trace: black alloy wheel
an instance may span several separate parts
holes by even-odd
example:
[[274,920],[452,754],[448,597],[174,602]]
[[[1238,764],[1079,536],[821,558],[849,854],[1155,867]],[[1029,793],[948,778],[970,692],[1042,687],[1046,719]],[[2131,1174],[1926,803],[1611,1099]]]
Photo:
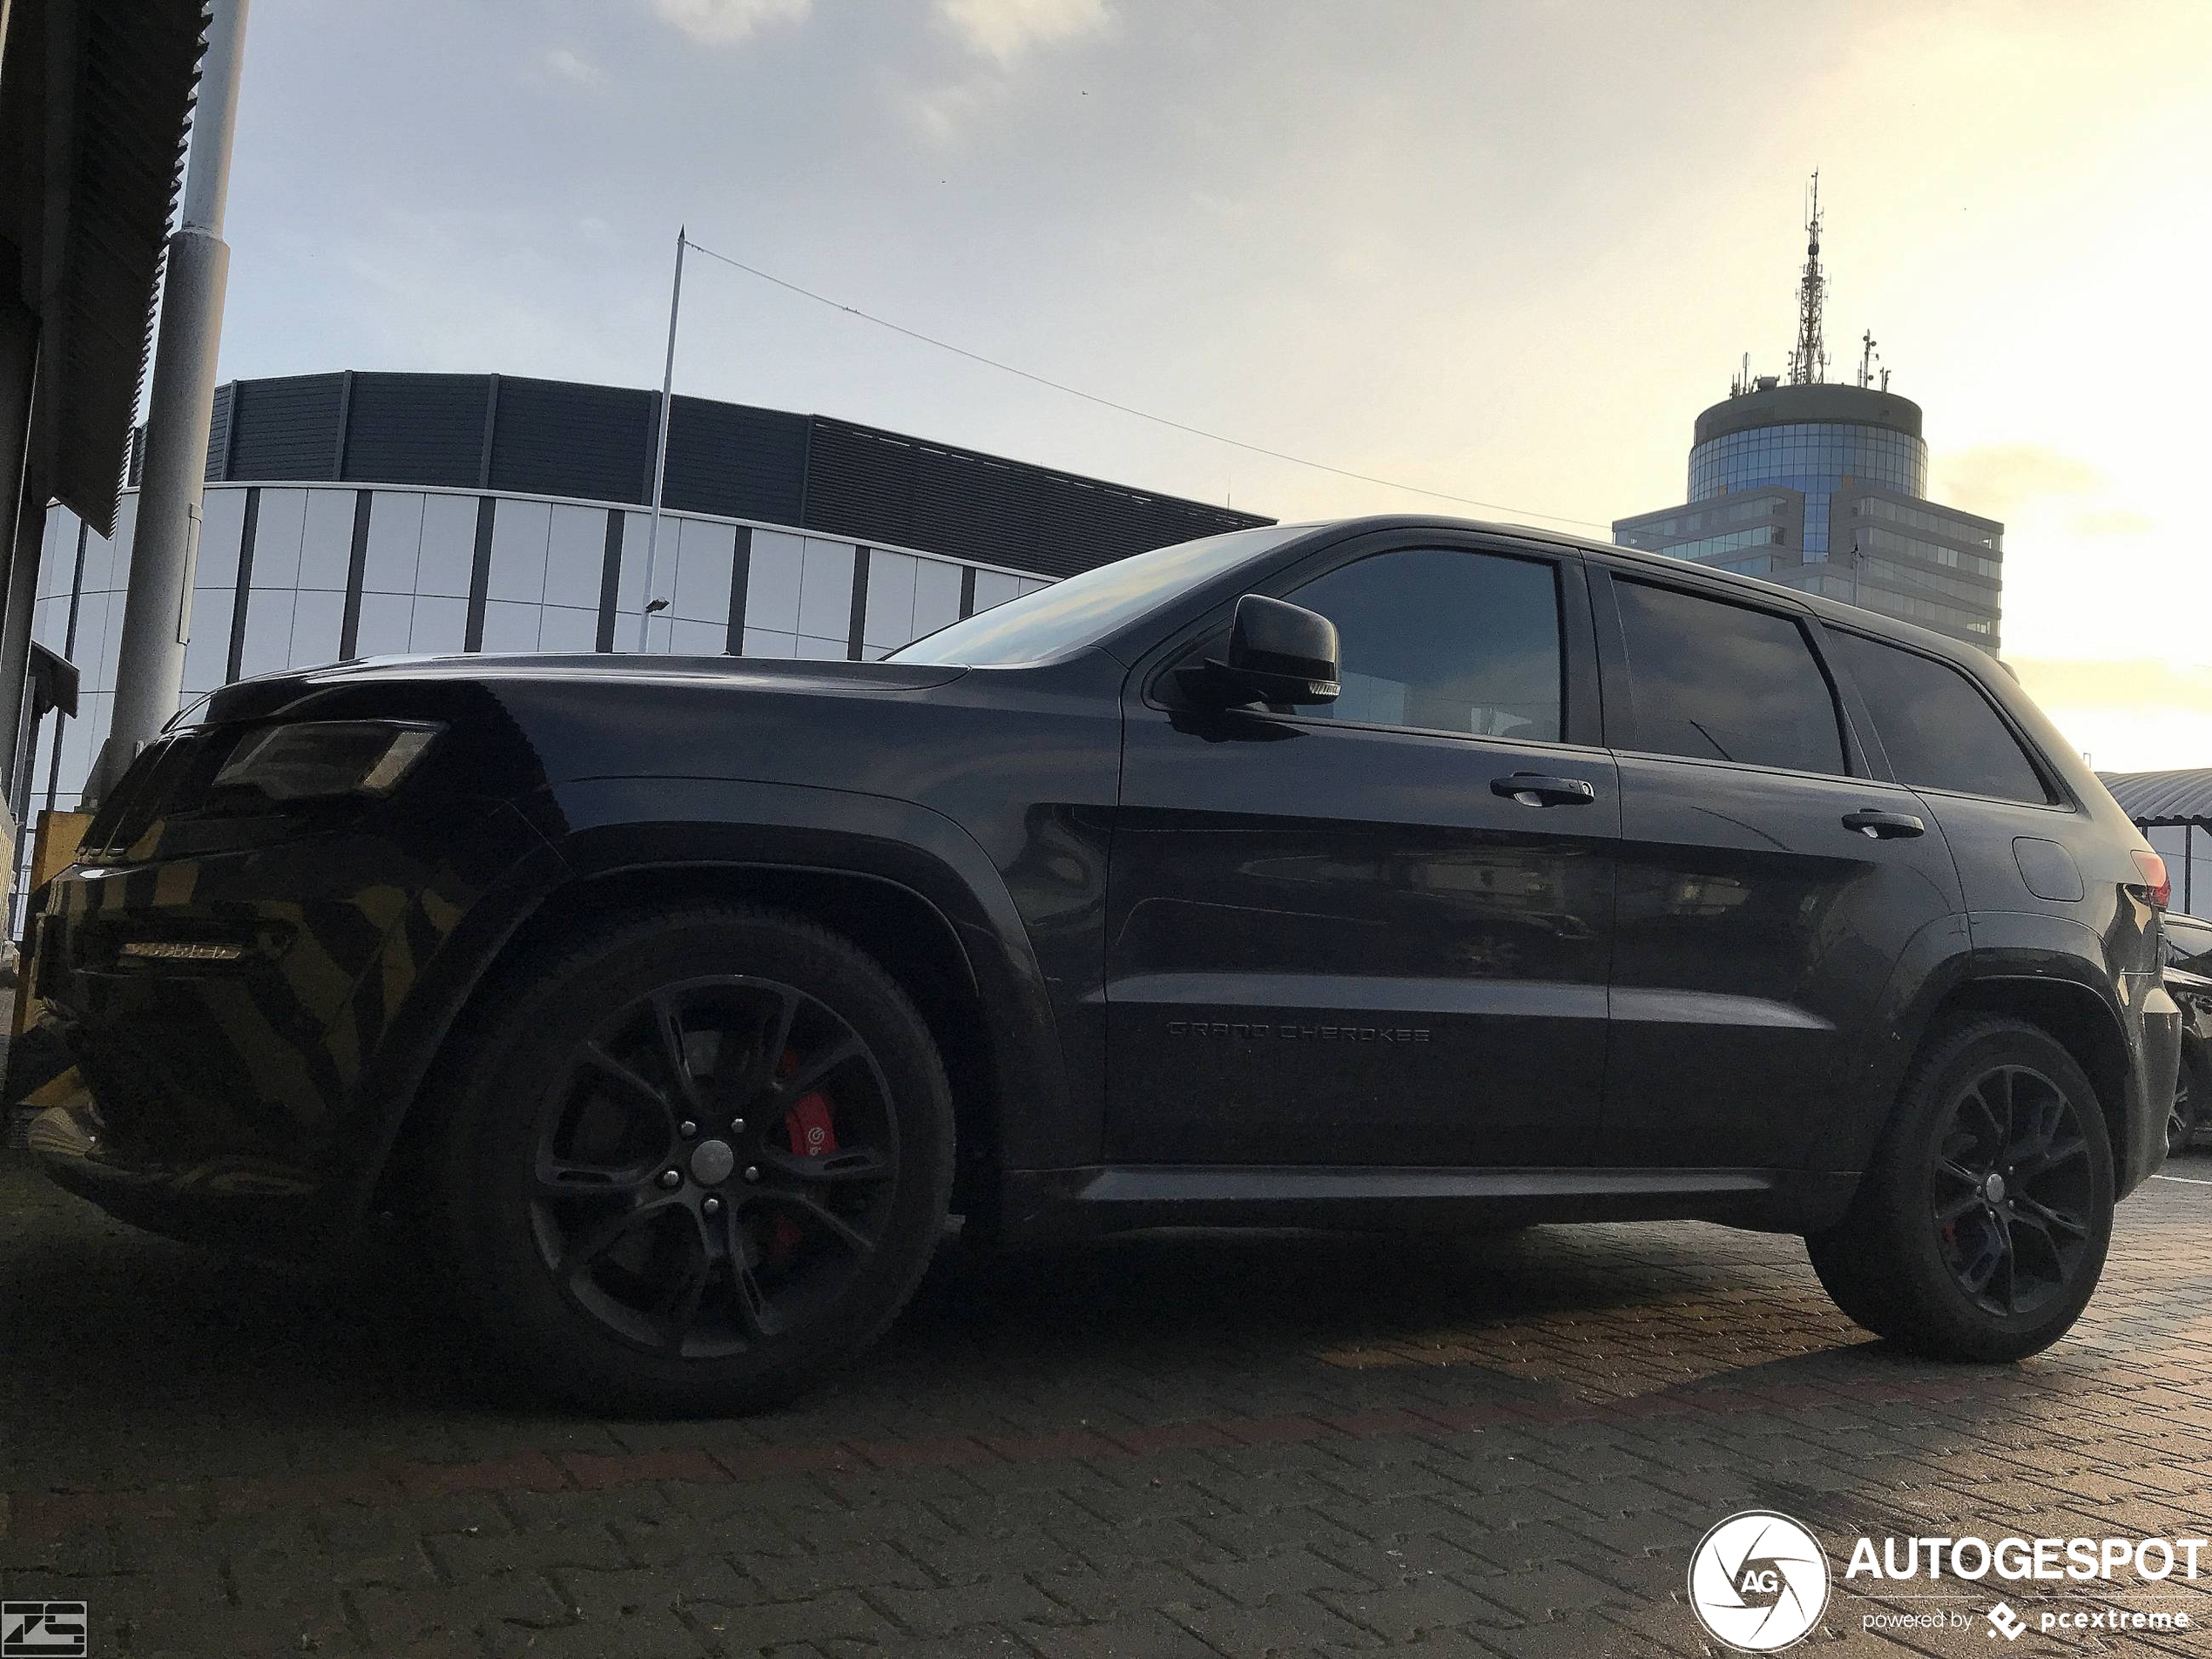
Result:
[[914,1290],[944,1231],[954,1165],[953,1101],[930,1028],[891,974],[851,941],[798,916],[732,902],[588,912],[523,941],[469,1018],[436,1084],[441,1129],[428,1160],[455,1297],[486,1355],[526,1384],[597,1411],[664,1415],[738,1413],[788,1401],[849,1360],[887,1328]]
[[1999,1014],[1947,1022],[1928,1035],[1908,1070],[1845,1211],[1834,1224],[1807,1236],[1808,1254],[1824,1289],[1851,1319],[1907,1351],[1939,1359],[1981,1363],[2016,1360],[2046,1349],[2071,1329],[2095,1291],[2109,1245],[2114,1196],[2114,1152],[2097,1092],[2069,1051],[2041,1027]]
[[536,1148],[534,1230],[543,1264],[577,1307],[626,1342],[683,1358],[712,1358],[772,1340],[833,1303],[880,1246],[899,1163],[899,1134],[882,1069],[853,1027],[818,998],[772,979],[725,974],[664,985],[630,1001],[577,1042],[545,1101]]
[[1955,1091],[1939,1145],[1932,1211],[1943,1259],[1961,1289],[1980,1306],[2002,1317],[2034,1314],[2062,1294],[2087,1257],[2092,1184],[2087,1141],[2075,1105],[2054,1081],[2028,1066],[2002,1065],[1992,1068]]

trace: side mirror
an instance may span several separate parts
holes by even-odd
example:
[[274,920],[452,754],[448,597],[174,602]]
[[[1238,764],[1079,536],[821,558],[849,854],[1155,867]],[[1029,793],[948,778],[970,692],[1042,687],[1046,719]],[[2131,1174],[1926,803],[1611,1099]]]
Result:
[[1230,704],[1254,701],[1279,705],[1316,705],[1332,701],[1339,696],[1339,631],[1326,617],[1285,601],[1248,593],[1237,600],[1225,659],[1208,659],[1203,670],[1212,700]]

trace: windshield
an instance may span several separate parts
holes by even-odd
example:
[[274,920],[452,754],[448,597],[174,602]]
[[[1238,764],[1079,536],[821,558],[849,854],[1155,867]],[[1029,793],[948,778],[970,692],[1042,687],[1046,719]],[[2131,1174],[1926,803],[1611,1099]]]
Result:
[[1208,580],[1306,531],[1308,525],[1262,527],[1191,541],[1114,561],[946,627],[891,653],[888,661],[976,666],[1014,666],[1042,662],[1096,641],[1180,591]]

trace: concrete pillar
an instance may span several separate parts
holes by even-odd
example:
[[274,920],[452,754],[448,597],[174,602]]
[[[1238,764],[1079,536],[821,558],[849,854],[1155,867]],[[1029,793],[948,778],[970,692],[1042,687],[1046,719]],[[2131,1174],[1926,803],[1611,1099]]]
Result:
[[111,786],[138,752],[177,711],[180,693],[229,253],[222,233],[246,0],[213,0],[192,120],[190,154],[179,226],[168,241],[162,307],[149,401],[138,507],[132,543],[111,725],[89,787],[95,797]]

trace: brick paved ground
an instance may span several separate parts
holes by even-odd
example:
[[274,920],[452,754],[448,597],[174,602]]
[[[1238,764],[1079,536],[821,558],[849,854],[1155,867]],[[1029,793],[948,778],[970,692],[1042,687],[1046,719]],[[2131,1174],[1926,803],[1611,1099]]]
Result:
[[[8,1596],[88,1600],[97,1655],[888,1656],[1592,1656],[1703,1651],[1682,1592],[1690,1547],[1715,1520],[1749,1505],[1794,1514],[1835,1547],[1858,1532],[2204,1534],[2212,1487],[2212,1186],[2161,1180],[2126,1206],[2104,1290],[2072,1339],[2025,1367],[1978,1372],[1911,1363],[1865,1339],[1822,1298],[1796,1243],[1687,1225],[1555,1229],[1458,1244],[1218,1235],[1140,1238],[995,1264],[948,1253],[892,1339],[840,1386],[772,1419],[678,1426],[599,1422],[488,1393],[407,1286],[372,1274],[336,1279],[228,1264],[112,1224],[0,1157],[0,1583]],[[1972,1627],[1895,1647],[1861,1627],[1872,1602],[1839,1587],[1817,1642],[1864,1651],[1991,1654],[1987,1592],[1955,1602]],[[2077,1649],[2212,1653],[2212,1635],[2074,1642]],[[2212,1598],[2175,1587],[2179,1606],[2212,1621]],[[2173,1170],[2212,1184],[2212,1159]]]

